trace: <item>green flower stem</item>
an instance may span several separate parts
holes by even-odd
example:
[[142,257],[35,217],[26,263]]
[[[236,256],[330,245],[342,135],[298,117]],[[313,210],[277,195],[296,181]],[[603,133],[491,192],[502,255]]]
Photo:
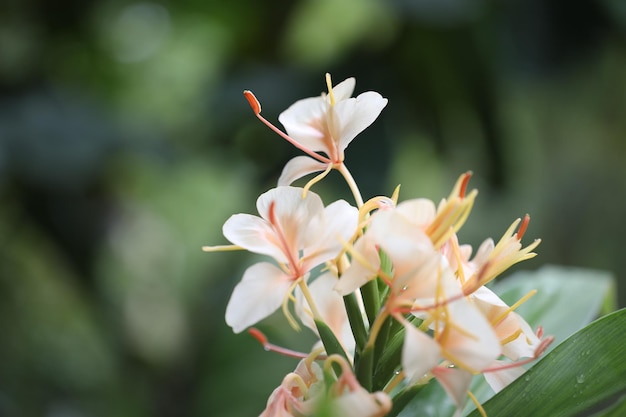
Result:
[[377,279],[375,279],[370,281],[361,287],[361,294],[367,317],[370,325],[373,325],[374,322],[380,309],[380,298],[378,288]]
[[362,387],[371,392],[372,388],[373,369],[374,351],[374,345],[367,345],[365,349],[361,353],[359,360],[355,367],[355,374],[358,380]]
[[381,356],[387,344],[389,338],[391,325],[394,320],[390,317],[387,318],[382,325],[378,335],[375,342],[374,358],[374,362],[378,363]]
[[[341,344],[336,337],[328,325],[323,321],[319,319],[315,319],[314,321],[324,347],[328,356],[335,354],[337,354],[349,361],[348,357]],[[333,368],[338,375],[342,374],[341,373],[341,366],[333,362]]]
[[377,360],[373,378],[373,390],[382,390],[386,385],[394,376],[397,369],[400,363],[405,330],[402,326],[396,333],[392,333],[382,353]]
[[355,339],[357,351],[358,352],[362,351],[367,341],[367,332],[364,321],[363,316],[356,297],[354,292],[343,297],[346,310],[352,331]]

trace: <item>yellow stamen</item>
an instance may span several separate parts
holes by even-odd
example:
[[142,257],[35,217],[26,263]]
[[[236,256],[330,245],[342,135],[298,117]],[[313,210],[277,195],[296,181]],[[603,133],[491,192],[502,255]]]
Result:
[[306,196],[310,188],[315,184],[323,179],[332,170],[333,166],[332,164],[328,164],[327,168],[320,174],[316,176],[308,182],[307,183],[304,187],[302,193],[303,200]]
[[335,99],[332,87],[331,77],[329,73],[326,73],[325,75],[328,92],[330,103],[331,107],[335,105]]
[[281,308],[290,326],[296,331],[300,331],[300,327],[299,325],[289,310],[288,304],[291,299],[293,302],[293,296],[291,295],[296,286],[298,285],[300,280],[295,280],[292,284],[283,300]]
[[508,314],[516,309],[530,298],[536,294],[538,290],[533,289],[506,310],[492,321],[492,325],[495,326],[505,319]]
[[391,198],[392,202],[393,200],[394,206],[397,205],[401,185],[399,184],[398,184],[393,193]]
[[215,246],[204,246],[202,247],[202,251],[207,252],[230,251],[245,250],[245,249],[237,245],[217,245]]
[[468,389],[467,394],[472,401],[476,406],[477,410],[478,410],[482,417],[487,417],[486,411],[484,409],[480,403],[471,391],[469,391]]
[[406,374],[402,371],[398,371],[400,372],[396,373],[389,383],[386,385],[383,391],[388,394],[400,383],[404,380]]

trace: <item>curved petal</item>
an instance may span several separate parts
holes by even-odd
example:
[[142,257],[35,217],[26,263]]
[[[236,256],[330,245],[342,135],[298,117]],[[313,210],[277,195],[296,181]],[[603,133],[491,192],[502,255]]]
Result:
[[354,244],[354,251],[359,257],[353,256],[351,265],[346,269],[335,286],[335,290],[342,296],[348,295],[369,281],[376,277],[380,268],[380,259],[378,250],[375,242],[366,234]]
[[472,371],[482,371],[501,355],[501,345],[491,325],[478,309],[464,298],[449,303],[447,311],[449,319],[455,324],[449,326],[443,348],[446,353],[455,364]]
[[237,214],[230,217],[223,226],[223,234],[230,242],[243,248],[251,252],[270,256],[280,262],[288,262],[285,254],[281,251],[280,244],[274,230],[268,222],[256,216],[248,214]]
[[[525,369],[521,366],[517,367],[509,368],[497,371],[483,373],[486,381],[496,394],[497,393],[507,386],[525,372]],[[492,363],[491,367],[496,367],[510,364],[503,361],[497,360]]]
[[405,337],[402,352],[402,365],[407,378],[411,384],[421,379],[439,363],[441,356],[441,348],[437,342],[406,320],[404,323],[405,333]]
[[289,186],[282,186],[270,190],[260,196],[257,200],[257,209],[263,219],[270,220],[270,207],[273,207],[273,216],[276,223],[276,233],[281,233],[288,247],[283,249],[290,252],[295,258],[299,258],[299,253],[308,238],[306,231],[312,225],[319,225],[323,220],[324,206],[320,197],[315,193],[310,191],[302,198],[303,189]]
[[336,103],[337,102],[348,99],[352,96],[355,87],[356,81],[354,77],[351,77],[332,87],[332,88]]
[[306,269],[312,268],[337,256],[343,250],[343,243],[349,240],[355,232],[358,224],[358,209],[352,206],[344,200],[340,200],[331,204],[324,209],[324,224],[308,223],[304,234],[306,238],[303,249],[303,260],[307,265]]
[[226,309],[226,323],[232,328],[235,333],[239,333],[252,325],[269,316],[280,307],[292,283],[288,276],[281,270],[273,264],[262,262],[253,265],[246,270],[241,281],[236,286],[232,294]]
[[295,181],[309,174],[326,170],[327,165],[307,156],[297,156],[288,161],[284,167],[278,181],[278,186],[286,186],[290,185]]
[[397,205],[397,210],[412,223],[424,229],[436,218],[436,210],[434,202],[428,199],[422,198],[403,201]]
[[325,117],[328,110],[328,104],[322,96],[298,100],[279,115],[278,120],[284,127],[288,135],[297,142],[313,151],[327,151],[327,145],[325,141],[326,131]]
[[370,91],[361,94],[356,98],[340,101],[333,107],[340,125],[339,132],[333,132],[333,137],[339,141],[338,147],[342,151],[346,149],[349,144],[357,135],[374,122],[388,102],[387,98],[384,98],[378,93]]
[[454,416],[460,415],[460,411],[465,404],[467,398],[466,394],[470,386],[473,376],[470,372],[456,368],[436,368],[433,372],[437,380],[442,386],[448,395],[453,401],[457,407],[457,411]]

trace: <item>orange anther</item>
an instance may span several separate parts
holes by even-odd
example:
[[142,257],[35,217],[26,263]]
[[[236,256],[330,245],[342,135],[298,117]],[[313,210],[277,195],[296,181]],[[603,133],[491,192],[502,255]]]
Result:
[[464,198],[466,193],[467,187],[470,179],[472,175],[472,171],[467,171],[464,175],[462,181],[459,192],[459,196],[460,198]]
[[268,345],[268,340],[266,336],[259,330],[255,328],[250,328],[249,330],[248,328],[248,333],[252,336],[258,341],[259,341],[261,345],[265,347],[266,346]]
[[256,115],[260,114],[261,112],[261,106],[259,102],[253,93],[249,90],[244,90],[243,94],[249,103],[255,114]]
[[530,219],[530,215],[526,214],[520,225],[517,234],[517,238],[520,242],[522,238],[525,233],[528,226]]

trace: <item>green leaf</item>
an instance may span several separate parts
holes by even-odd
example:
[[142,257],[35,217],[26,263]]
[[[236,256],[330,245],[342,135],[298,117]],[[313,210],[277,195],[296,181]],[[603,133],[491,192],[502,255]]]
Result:
[[[483,405],[488,415],[514,415],[518,417],[563,417],[574,416],[608,400],[626,392],[626,363],[623,359],[626,354],[626,345],[623,331],[626,326],[626,308],[600,319],[578,332],[556,348],[542,360],[499,394]],[[479,411],[474,411],[469,417],[480,417]]]

